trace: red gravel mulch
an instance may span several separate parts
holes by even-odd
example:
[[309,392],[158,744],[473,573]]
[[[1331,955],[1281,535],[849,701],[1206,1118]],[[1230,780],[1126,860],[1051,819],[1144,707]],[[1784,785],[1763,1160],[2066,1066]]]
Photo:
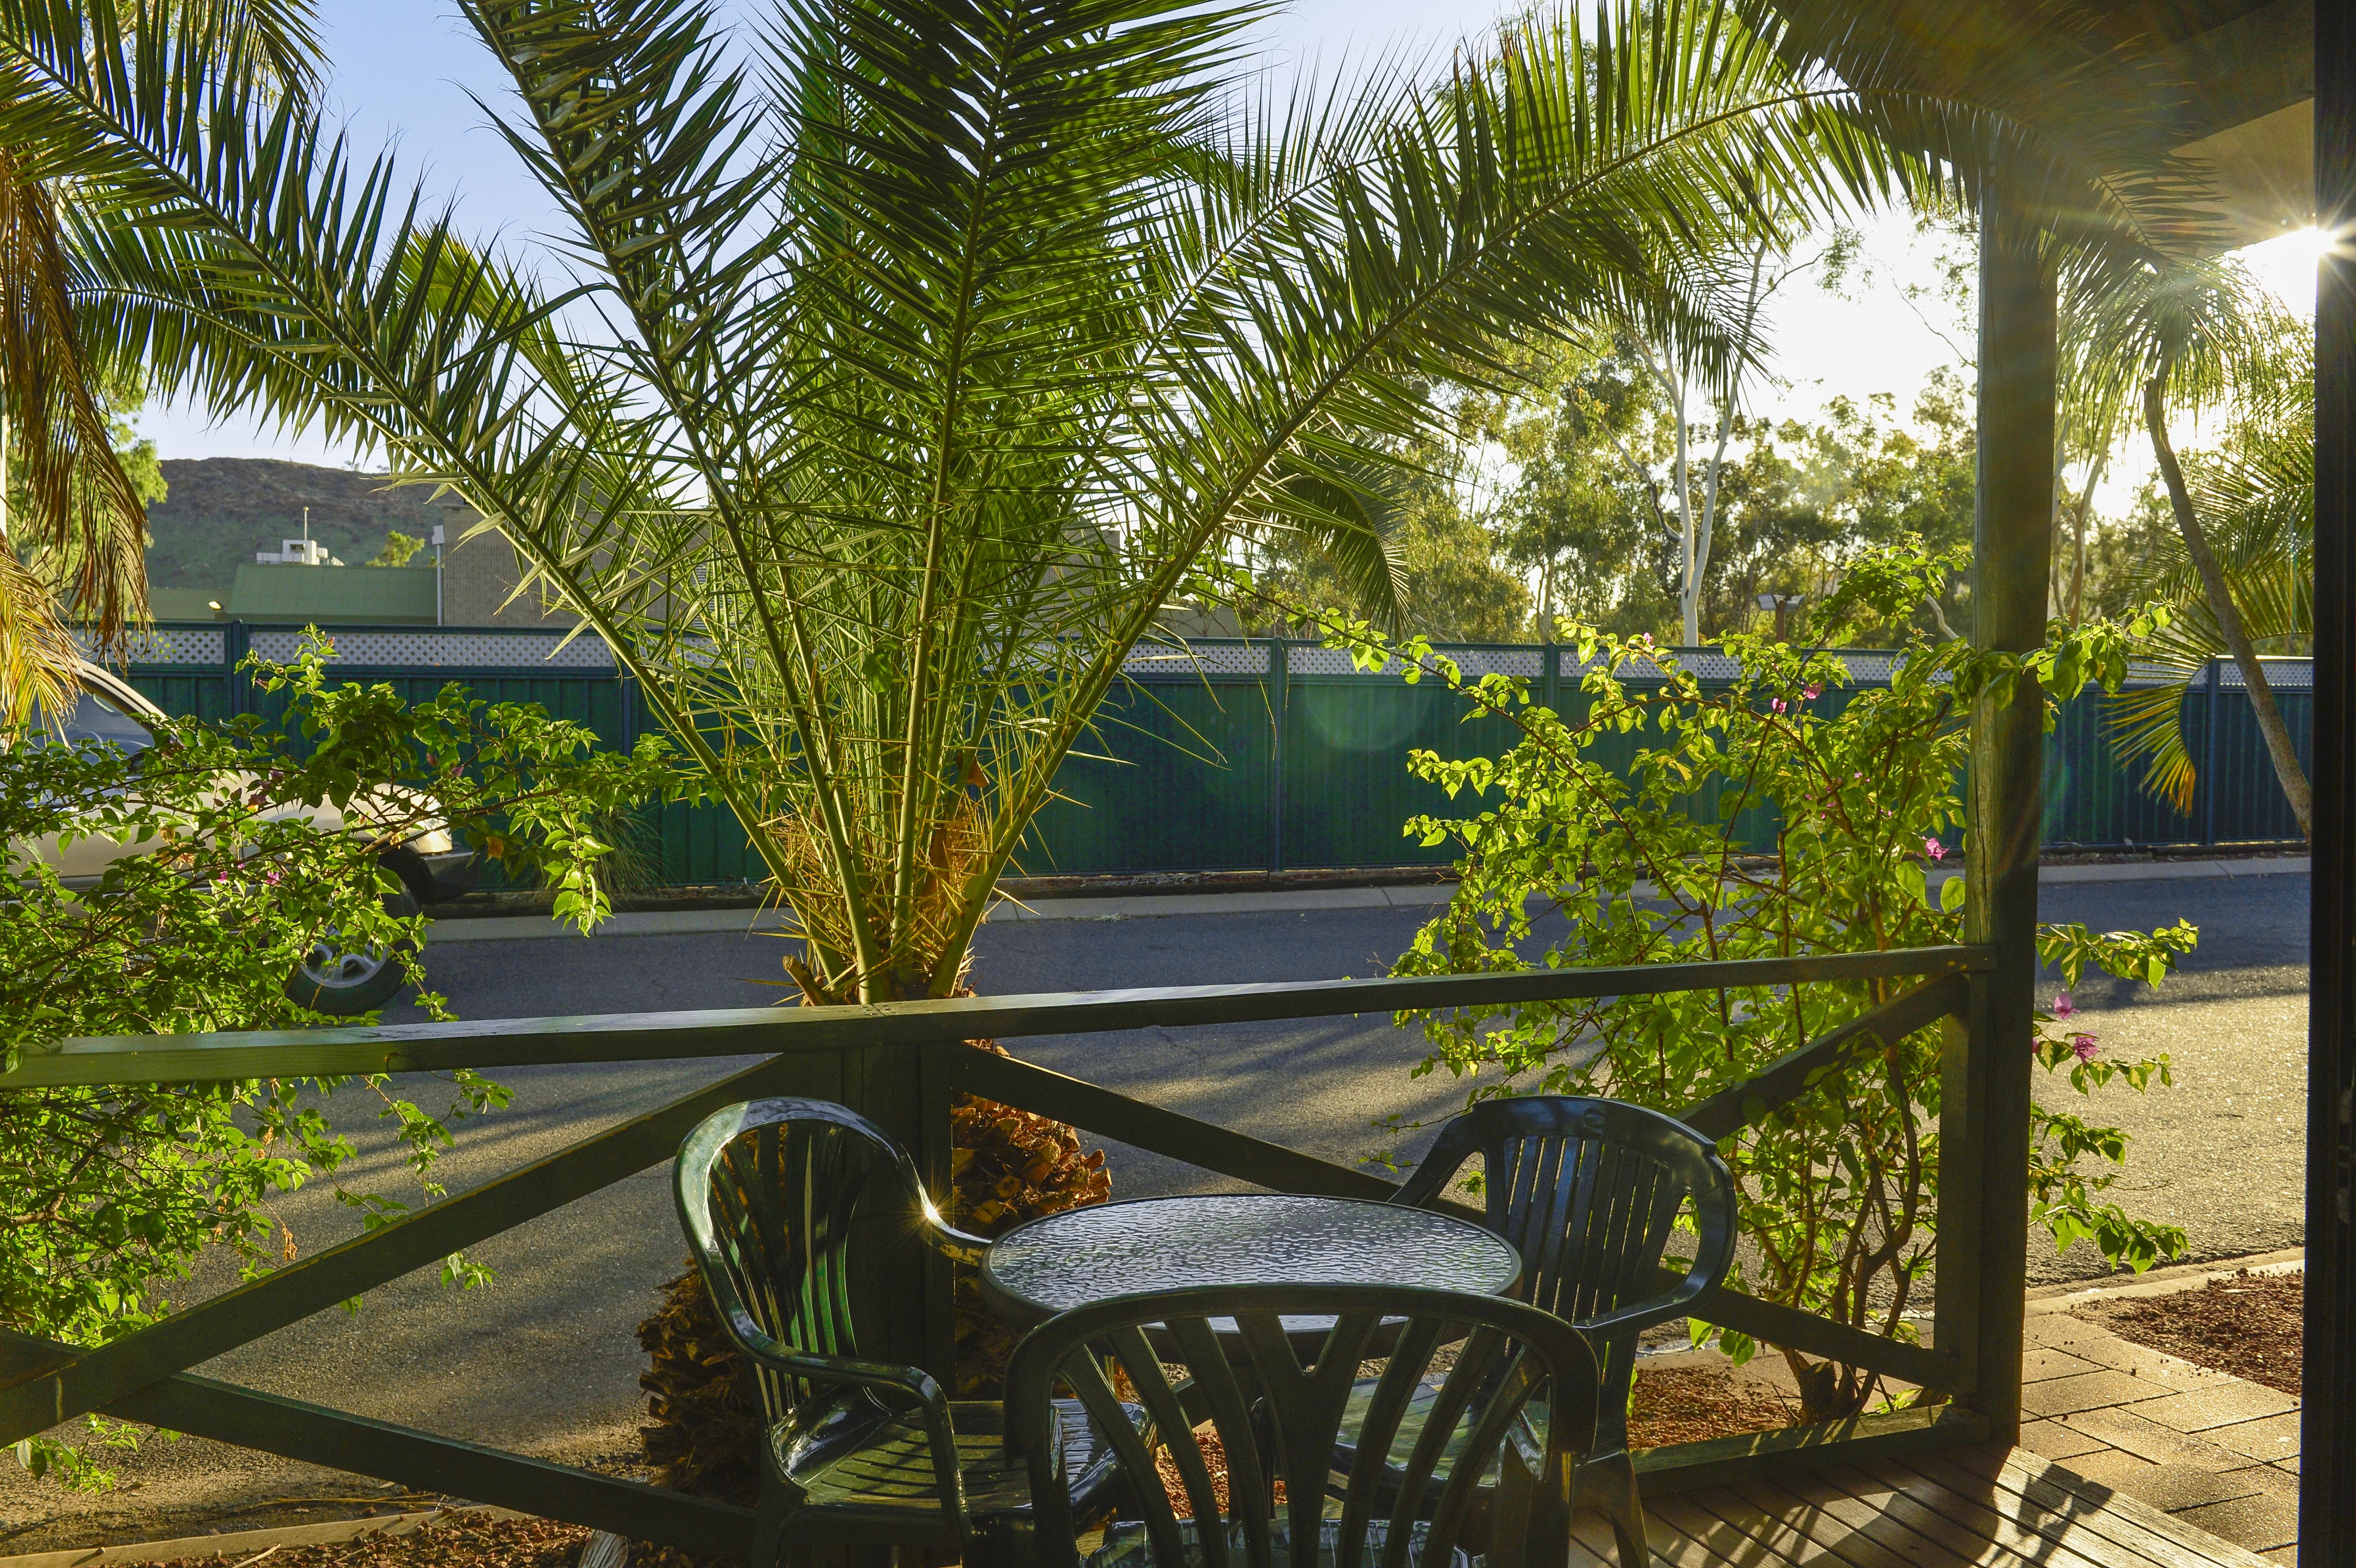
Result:
[[2206,1367],[2297,1395],[2300,1391],[2303,1272],[2260,1276],[2244,1272],[2201,1287],[2161,1296],[2109,1302],[2078,1308],[2073,1315],[2107,1328],[2121,1337]]
[[301,1546],[278,1546],[260,1553],[220,1554],[172,1560],[162,1568],[573,1568],[591,1533],[585,1527],[536,1519],[507,1519],[461,1515],[447,1521],[398,1535],[374,1533],[346,1541]]
[[1743,1380],[1722,1369],[1701,1367],[1643,1371],[1637,1378],[1629,1425],[1631,1448],[1659,1446],[1781,1428],[1795,1423],[1799,1413],[1772,1386]]

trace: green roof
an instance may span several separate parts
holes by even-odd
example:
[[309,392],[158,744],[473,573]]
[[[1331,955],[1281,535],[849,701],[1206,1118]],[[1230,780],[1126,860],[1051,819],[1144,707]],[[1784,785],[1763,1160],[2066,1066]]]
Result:
[[216,590],[151,586],[149,590],[150,609],[153,619],[158,622],[211,621],[218,617],[211,603],[217,599],[225,604],[227,600]]
[[288,624],[434,624],[437,618],[436,570],[431,567],[350,567],[253,564],[241,565],[225,605],[229,616],[249,622]]

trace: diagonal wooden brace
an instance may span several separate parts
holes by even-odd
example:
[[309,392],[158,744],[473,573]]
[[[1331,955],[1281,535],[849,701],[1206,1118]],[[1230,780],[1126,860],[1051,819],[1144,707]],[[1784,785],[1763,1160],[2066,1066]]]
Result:
[[254,1280],[63,1364],[20,1365],[0,1387],[0,1443],[13,1444],[80,1414],[104,1408],[131,1393],[670,1158],[687,1132],[710,1113],[735,1101],[791,1091],[810,1071],[808,1058],[771,1059],[523,1168]]
[[[1905,1342],[1834,1321],[1815,1313],[1763,1300],[1723,1285],[1695,1302],[1691,1316],[1706,1323],[1735,1330],[1765,1343],[1858,1366],[1942,1392],[1955,1392],[1963,1387],[1964,1369],[1958,1357],[1923,1345]],[[1683,1282],[1683,1273],[1664,1269],[1655,1274],[1655,1288],[1665,1294]]]
[[[408,1486],[614,1531],[629,1539],[657,1541],[696,1554],[745,1560],[755,1517],[748,1509],[379,1421],[185,1372],[130,1393],[106,1408],[106,1414]],[[71,1364],[84,1353],[55,1341],[0,1330],[0,1343],[13,1359],[52,1368]]]
[[1969,993],[1963,975],[1947,975],[1920,985],[1792,1051],[1749,1080],[1716,1093],[1677,1114],[1677,1119],[1708,1138],[1722,1139],[1803,1096],[1828,1072],[1842,1066],[1849,1055],[1875,1045],[1892,1043],[1964,1008]]

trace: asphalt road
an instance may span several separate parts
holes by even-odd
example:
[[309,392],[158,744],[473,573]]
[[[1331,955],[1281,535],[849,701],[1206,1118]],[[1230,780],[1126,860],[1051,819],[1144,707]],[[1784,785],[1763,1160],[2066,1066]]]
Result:
[[[356,1315],[324,1314],[206,1366],[207,1373],[415,1426],[583,1462],[634,1454],[641,1357],[632,1331],[682,1257],[663,1167],[494,1240],[474,1254],[497,1273],[489,1288],[457,1293],[428,1269],[370,1295]],[[2165,988],[2090,980],[2074,997],[2105,1051],[2168,1052],[2177,1083],[2141,1097],[2115,1087],[2090,1108],[2134,1135],[2127,1174],[2113,1193],[2130,1211],[2185,1225],[2195,1259],[2227,1257],[2298,1244],[2308,879],[2285,876],[2050,886],[2044,915],[2108,927],[2158,926],[2185,915],[2203,931],[2200,950]],[[1027,1040],[1021,1055],[1141,1097],[1338,1160],[1418,1154],[1431,1134],[1378,1129],[1379,1117],[1444,1117],[1463,1090],[1445,1075],[1410,1076],[1424,1052],[1419,1036],[1373,1018]],[[1415,911],[1367,909],[989,924],[980,941],[972,983],[987,993],[1368,976],[1382,973],[1423,917]],[[434,944],[430,979],[467,1019],[761,1005],[777,1000],[783,943],[769,934],[718,934]],[[369,1495],[348,1477],[204,1442],[151,1444],[119,1467],[128,1489],[81,1500],[0,1469],[0,1513],[12,1522],[10,1552],[128,1531],[149,1537],[245,1507],[235,1524],[286,1514],[251,1505],[287,1498]],[[512,1107],[464,1127],[438,1175],[455,1190],[477,1183],[750,1062],[734,1061],[501,1072]],[[362,1150],[342,1179],[351,1189],[415,1190],[368,1100],[355,1092],[333,1108]],[[310,1252],[358,1231],[358,1217],[322,1183],[283,1205],[298,1247]],[[1117,1193],[1130,1196],[1220,1186],[1203,1173],[1116,1146],[1110,1152]],[[2040,1283],[2101,1272],[2083,1246],[2067,1258],[2033,1246],[2030,1276]],[[226,1269],[207,1269],[186,1293],[191,1300],[233,1282]],[[423,1079],[404,1087],[430,1104],[447,1089]]]

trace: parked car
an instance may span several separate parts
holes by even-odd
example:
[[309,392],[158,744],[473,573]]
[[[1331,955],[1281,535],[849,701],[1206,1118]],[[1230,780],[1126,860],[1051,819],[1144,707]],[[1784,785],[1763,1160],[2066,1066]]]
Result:
[[[322,1012],[344,1018],[369,1012],[390,1001],[406,983],[405,966],[390,949],[344,950],[330,932],[316,943],[286,983],[289,997]],[[428,817],[426,825],[377,848],[380,862],[402,883],[402,891],[385,896],[388,911],[400,915],[414,914],[422,905],[455,898],[473,889],[480,871],[474,852],[455,843],[446,827]],[[61,722],[37,726],[36,734],[59,735],[68,742],[88,740],[133,752],[153,746],[166,715],[128,684],[98,665],[83,662],[78,670],[80,688],[75,708]],[[124,843],[96,835],[67,844],[51,835],[32,846],[34,855],[55,869],[69,889],[95,887],[111,863],[155,848],[154,841]],[[310,806],[290,802],[272,813],[276,819],[306,818],[321,832],[366,831],[331,804]]]

